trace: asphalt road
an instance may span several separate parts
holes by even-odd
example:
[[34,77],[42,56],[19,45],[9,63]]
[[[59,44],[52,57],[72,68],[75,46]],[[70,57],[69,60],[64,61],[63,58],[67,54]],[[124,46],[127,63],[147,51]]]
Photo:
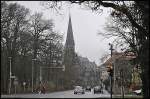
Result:
[[86,91],[85,94],[74,94],[74,91],[73,90],[69,90],[67,91],[53,92],[52,93],[40,94],[20,94],[6,95],[1,95],[1,98],[97,98],[104,97],[109,98],[110,96],[110,95],[105,89],[103,94],[95,94],[94,95],[93,90],[90,92]]

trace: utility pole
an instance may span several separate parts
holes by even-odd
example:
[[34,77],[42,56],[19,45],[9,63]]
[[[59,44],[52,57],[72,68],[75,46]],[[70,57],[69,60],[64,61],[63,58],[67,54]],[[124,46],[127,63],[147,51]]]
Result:
[[10,73],[9,81],[10,79],[9,86],[9,95],[11,92],[11,78],[12,74],[11,67],[11,58],[13,57],[9,57],[10,63],[10,71],[9,75]]
[[32,93],[33,91],[33,59],[32,61]]
[[[110,78],[111,90],[111,99],[112,97],[112,82],[113,70],[113,62],[112,65],[110,72]],[[109,50],[111,50],[111,59],[112,57],[112,53],[114,49],[113,50],[113,45],[110,43],[109,42],[110,48]]]
[[40,83],[42,80],[42,67],[40,65]]

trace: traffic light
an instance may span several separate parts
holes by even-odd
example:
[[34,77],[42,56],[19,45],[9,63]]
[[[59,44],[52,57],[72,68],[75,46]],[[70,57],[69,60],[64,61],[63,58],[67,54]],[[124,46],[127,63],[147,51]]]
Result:
[[107,67],[107,72],[110,72],[112,69],[112,64],[109,64]]
[[113,74],[113,65],[110,63],[107,67],[107,73],[108,71],[111,77]]

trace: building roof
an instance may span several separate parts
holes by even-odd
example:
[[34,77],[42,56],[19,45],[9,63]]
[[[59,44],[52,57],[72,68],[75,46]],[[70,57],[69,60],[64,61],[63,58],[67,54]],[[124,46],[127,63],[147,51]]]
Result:
[[111,63],[112,63],[113,59],[116,60],[116,59],[121,60],[131,60],[137,57],[133,54],[135,53],[130,52],[126,53],[120,52],[122,53],[117,52],[113,52],[112,57],[111,57],[107,60],[106,61],[103,65],[107,65]]

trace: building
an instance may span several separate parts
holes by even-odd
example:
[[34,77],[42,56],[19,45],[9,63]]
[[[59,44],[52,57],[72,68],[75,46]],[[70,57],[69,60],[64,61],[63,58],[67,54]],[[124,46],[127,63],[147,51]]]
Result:
[[135,68],[135,65],[133,65],[133,61],[136,57],[133,53],[129,52],[125,53],[126,52],[122,53],[114,52],[112,53],[112,57],[110,57],[103,65],[107,67],[109,64],[113,64],[113,93],[116,94],[121,94],[119,93],[124,92],[121,90],[124,90],[125,93],[129,93],[130,91],[130,86],[131,86],[133,81],[132,80],[133,76],[132,75],[136,73],[133,73],[133,69]]
[[103,63],[102,65],[98,66],[98,68],[100,75],[99,73],[100,77],[100,78],[102,82],[106,80],[107,78],[108,80],[108,75],[109,77],[107,70],[107,69]]
[[88,61],[90,60],[88,58],[79,56],[79,61],[80,61],[78,69],[80,70],[79,74],[81,74],[79,76],[81,81],[82,81],[80,84],[85,87],[88,86],[92,86],[93,87],[97,85],[98,85],[98,83],[100,79],[98,77],[96,69],[97,69],[97,64],[96,66],[95,62]]
[[65,69],[64,78],[65,89],[69,89],[73,87],[74,81],[74,73],[75,71],[73,70],[75,62],[74,63],[75,55],[75,45],[74,41],[73,32],[71,20],[70,14],[69,16],[69,21],[68,25],[67,36],[65,44],[64,53],[64,57],[63,64],[65,65]]
[[72,24],[71,22],[71,18],[69,15],[69,21],[68,25],[67,36],[65,44],[63,59],[63,64],[65,65],[64,80],[64,85],[65,89],[72,89],[73,87],[73,86],[77,85],[88,86],[86,85],[95,86],[97,82],[98,77],[97,79],[96,77],[97,77],[96,73],[96,69],[97,65],[93,62],[91,62],[88,60],[89,59],[84,57],[78,56],[75,52],[75,44],[73,34]]

